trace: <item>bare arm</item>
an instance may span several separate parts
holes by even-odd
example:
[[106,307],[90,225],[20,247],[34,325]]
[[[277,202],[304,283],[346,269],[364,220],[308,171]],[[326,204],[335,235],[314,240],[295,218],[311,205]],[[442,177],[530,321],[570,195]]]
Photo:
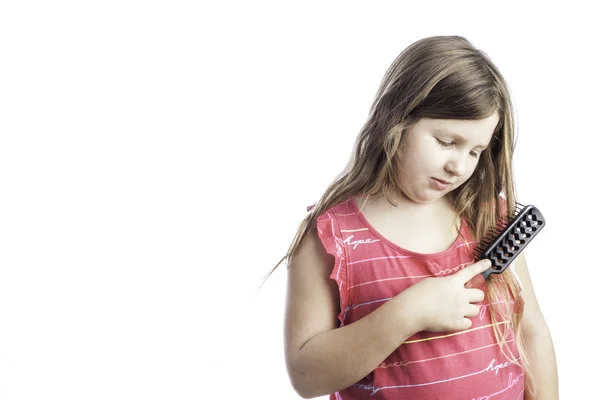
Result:
[[405,321],[412,321],[401,295],[387,302],[365,317],[349,325],[336,329],[338,325],[336,316],[339,312],[339,296],[336,283],[329,278],[334,262],[333,256],[327,254],[315,231],[309,234],[292,260],[288,272],[288,295],[286,303],[285,328],[285,349],[286,363],[291,382],[298,394],[305,398],[315,397],[339,391],[355,383],[370,373],[390,354],[418,330]]
[[523,292],[525,304],[525,308],[523,314],[524,346],[532,365],[532,376],[526,379],[528,386],[534,383],[536,390],[535,396],[526,391],[525,398],[527,400],[537,399],[552,400],[559,398],[558,385],[558,377],[556,359],[551,335],[539,306],[533,287],[524,256],[522,255],[517,258],[515,265],[516,272],[523,286]]

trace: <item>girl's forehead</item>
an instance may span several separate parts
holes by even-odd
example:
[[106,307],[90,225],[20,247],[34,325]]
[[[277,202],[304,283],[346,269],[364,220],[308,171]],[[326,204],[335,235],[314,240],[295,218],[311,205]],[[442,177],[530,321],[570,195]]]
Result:
[[423,118],[418,122],[423,128],[431,131],[432,133],[450,136],[464,140],[490,139],[499,121],[499,115],[495,113],[489,117],[481,119],[466,120],[452,119],[443,119]]

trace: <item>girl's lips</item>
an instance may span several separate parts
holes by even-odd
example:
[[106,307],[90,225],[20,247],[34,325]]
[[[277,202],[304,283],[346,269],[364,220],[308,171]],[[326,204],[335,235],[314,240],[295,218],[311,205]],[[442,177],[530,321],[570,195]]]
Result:
[[435,178],[432,178],[431,180],[431,184],[434,189],[439,190],[443,190],[447,189],[450,184],[449,182]]

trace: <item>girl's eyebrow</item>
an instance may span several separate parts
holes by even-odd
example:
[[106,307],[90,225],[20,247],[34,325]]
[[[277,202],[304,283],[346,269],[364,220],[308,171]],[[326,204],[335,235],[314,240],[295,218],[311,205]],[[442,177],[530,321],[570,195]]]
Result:
[[[457,142],[461,143],[465,143],[466,139],[461,135],[453,131],[449,130],[445,128],[433,128],[433,133],[441,134],[453,136],[453,137]],[[477,145],[479,146],[475,146],[475,148],[480,148],[485,149],[489,146],[487,145]]]

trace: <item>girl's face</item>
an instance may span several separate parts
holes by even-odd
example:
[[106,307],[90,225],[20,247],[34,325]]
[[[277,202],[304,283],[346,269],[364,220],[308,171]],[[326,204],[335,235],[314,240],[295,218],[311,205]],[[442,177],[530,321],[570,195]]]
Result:
[[459,120],[422,118],[405,133],[403,152],[399,161],[400,171],[399,183],[404,195],[414,202],[423,204],[430,203],[441,198],[467,181],[476,168],[481,153],[489,145],[494,131],[499,121],[499,116],[496,111],[492,116],[478,120]]

